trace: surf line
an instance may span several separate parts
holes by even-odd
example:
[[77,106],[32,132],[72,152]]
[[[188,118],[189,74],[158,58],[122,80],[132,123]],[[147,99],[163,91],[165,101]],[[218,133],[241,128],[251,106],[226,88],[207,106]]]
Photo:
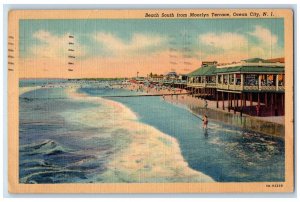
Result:
[[[129,180],[135,182],[153,182],[158,176],[157,180],[161,180],[168,183],[170,179],[180,182],[213,182],[214,180],[209,176],[197,170],[195,170],[189,167],[182,154],[177,139],[167,134],[152,126],[139,121],[138,120],[138,116],[127,107],[121,103],[100,97],[93,97],[86,93],[78,93],[78,89],[70,89],[69,94],[71,98],[73,98],[84,101],[93,101],[95,102],[104,101],[104,104],[115,105],[121,109],[115,113],[125,114],[130,113],[134,116],[119,117],[125,122],[122,125],[124,129],[130,132],[129,135],[132,142],[126,147],[115,155],[115,158],[110,161],[107,166],[108,168],[108,172],[104,174],[106,181],[112,179],[116,179],[121,182]],[[158,151],[162,152],[166,155],[158,155]],[[180,170],[180,174],[179,174],[173,170]],[[117,173],[124,173],[126,174],[121,176]],[[131,176],[131,178],[126,178],[125,180],[124,176]]]

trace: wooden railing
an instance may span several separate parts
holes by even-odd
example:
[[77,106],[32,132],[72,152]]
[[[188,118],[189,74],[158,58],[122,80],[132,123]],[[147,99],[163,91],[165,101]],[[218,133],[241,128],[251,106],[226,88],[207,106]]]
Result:
[[269,91],[276,91],[276,86],[260,86],[260,89],[258,90]]
[[187,83],[187,86],[192,87],[205,87],[205,83]]
[[229,85],[225,84],[219,84],[218,82],[217,87],[219,89],[229,90]]
[[206,87],[211,88],[216,88],[216,83],[206,83]]
[[199,87],[206,88],[204,87],[209,88],[216,88],[216,83],[187,83],[187,86],[192,87]]
[[243,90],[259,90],[259,86],[245,86],[244,85]]
[[249,86],[243,85],[245,86],[239,85],[228,84],[212,83],[188,83],[187,85],[190,87],[215,88],[219,89],[226,90],[243,91],[241,90],[248,91],[284,91],[286,87],[282,86],[278,86],[278,88],[275,87],[277,86]]
[[278,86],[278,91],[284,91],[285,90],[285,86]]
[[240,85],[229,85],[229,90],[243,90],[242,86]]

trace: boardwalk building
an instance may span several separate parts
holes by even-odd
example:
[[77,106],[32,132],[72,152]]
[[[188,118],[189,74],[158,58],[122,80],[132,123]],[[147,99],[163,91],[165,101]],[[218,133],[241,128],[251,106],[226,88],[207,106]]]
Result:
[[188,74],[187,90],[191,92],[193,96],[198,97],[211,99],[215,99],[216,97],[216,76],[215,72],[217,67],[217,62],[215,61],[213,62],[202,62],[202,64],[200,68]]
[[[216,106],[229,111],[233,110],[235,112],[246,113],[250,115],[261,116],[275,116],[284,115],[284,101],[285,103],[284,92],[285,88],[284,83],[285,76],[284,71],[284,58],[279,58],[275,59],[265,60],[258,58],[254,58],[252,59],[244,60],[238,63],[234,63],[226,65],[208,64],[202,64],[201,68],[189,74],[189,79],[187,88],[194,96],[201,97],[206,97],[209,99],[216,100]],[[226,101],[227,106],[224,105]]]

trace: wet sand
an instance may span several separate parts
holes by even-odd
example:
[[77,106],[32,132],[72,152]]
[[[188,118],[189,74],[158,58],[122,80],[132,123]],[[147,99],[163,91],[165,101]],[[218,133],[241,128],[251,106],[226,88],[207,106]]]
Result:
[[[187,95],[167,95],[163,98],[168,102],[184,106],[191,110],[191,112],[195,114],[200,117],[204,114],[208,115],[209,119],[213,119],[228,124],[244,128],[250,130],[273,136],[284,137],[285,132],[284,123],[284,116],[280,116],[262,117],[255,117],[244,114],[243,113],[242,118],[238,112],[235,115],[232,109],[229,113],[226,109],[222,111],[221,102],[219,102],[219,108],[216,107],[216,101],[207,100],[207,108],[205,108],[205,100]],[[178,89],[174,91],[166,89],[158,91],[152,88],[148,88],[140,84],[129,85],[127,89],[133,90],[137,90],[139,85],[143,87],[143,92],[153,94],[164,94],[181,93],[186,93],[186,90]],[[224,101],[225,109],[228,101]],[[250,101],[248,101],[246,105],[250,105]],[[253,106],[257,103],[253,102]]]

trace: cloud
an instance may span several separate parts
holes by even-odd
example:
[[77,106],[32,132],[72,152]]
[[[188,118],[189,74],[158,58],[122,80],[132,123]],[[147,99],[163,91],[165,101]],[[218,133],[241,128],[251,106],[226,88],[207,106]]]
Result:
[[254,31],[249,33],[249,35],[254,36],[262,45],[273,46],[271,45],[276,45],[278,40],[277,36],[272,34],[270,30],[262,27],[262,26],[257,25],[256,27],[255,25],[255,29]]
[[255,38],[256,42],[253,43],[253,46],[251,46],[251,53],[255,55],[255,57],[272,58],[277,57],[281,57],[285,54],[284,53],[283,47],[280,47],[278,43],[278,37],[269,30],[261,26],[257,25],[254,30],[253,32],[247,33],[251,36]]
[[243,48],[247,46],[248,42],[247,38],[243,35],[238,34],[234,33],[226,32],[228,33],[223,33],[219,34],[211,33],[204,34],[199,36],[199,41],[203,44],[214,47],[220,49],[226,50],[239,49]]
[[[67,59],[68,54],[71,54],[68,51],[69,48],[73,49],[72,55],[75,56],[84,56],[85,54],[85,48],[84,46],[79,44],[78,40],[73,38],[69,38],[70,33],[66,33],[62,35],[56,35],[44,30],[39,30],[33,34],[33,38],[38,42],[31,46],[30,51],[30,56],[41,58],[62,59],[60,60]],[[74,45],[69,45],[69,41],[70,42],[74,43]]]
[[111,33],[107,32],[99,32],[93,35],[94,40],[103,45],[105,49],[114,54],[115,55],[124,54],[137,53],[142,54],[141,51],[144,51],[156,49],[163,47],[166,41],[166,37],[164,37],[157,35],[147,35],[139,33],[134,33],[129,41],[125,41],[119,37]]
[[40,58],[26,59],[20,61],[21,68],[20,75],[21,78],[36,78],[40,77],[61,78],[89,78],[106,77],[110,78],[117,77],[135,77],[138,70],[140,76],[145,76],[151,72],[153,73],[162,74],[170,71],[173,69],[178,73],[188,73],[199,67],[201,61],[193,58],[189,61],[193,64],[189,66],[180,65],[183,64],[174,65],[170,64],[168,50],[163,52],[158,52],[151,55],[134,55],[130,57],[102,57],[96,56],[85,58],[80,62],[80,65],[75,65],[72,72],[69,71],[65,64],[61,64],[60,61],[54,60],[50,61],[49,59],[44,60]]
[[[268,29],[260,26],[254,26],[250,32],[230,32],[214,33],[210,32],[195,36],[192,40],[197,42],[191,45],[191,58],[184,59],[184,55],[188,54],[176,46],[176,57],[171,57],[169,40],[166,35],[139,33],[134,33],[126,40],[121,36],[108,32],[99,32],[92,34],[84,34],[77,36],[73,39],[75,52],[73,52],[78,60],[71,67],[75,70],[71,72],[68,71],[68,51],[70,39],[69,33],[57,34],[43,30],[39,30],[32,35],[33,40],[25,57],[20,63],[22,67],[20,73],[22,77],[89,77],[96,77],[135,76],[137,71],[142,75],[146,75],[151,72],[162,73],[175,69],[178,73],[187,73],[200,66],[201,61],[208,60],[216,60],[221,63],[224,62],[231,62],[253,57],[270,58],[280,57],[284,56],[284,49],[279,44],[277,36]],[[85,40],[86,44],[80,43],[79,38]],[[175,60],[176,64],[171,63]]]
[[284,54],[283,47],[280,47],[278,43],[278,37],[274,34],[268,29],[257,25],[252,32],[242,34],[238,33],[224,32],[219,34],[213,33],[208,33],[200,35],[199,38],[200,46],[204,46],[197,54],[201,59],[206,60],[212,59],[217,60],[221,62],[227,62],[238,61],[242,59],[250,58],[254,57],[267,58],[282,57]]

